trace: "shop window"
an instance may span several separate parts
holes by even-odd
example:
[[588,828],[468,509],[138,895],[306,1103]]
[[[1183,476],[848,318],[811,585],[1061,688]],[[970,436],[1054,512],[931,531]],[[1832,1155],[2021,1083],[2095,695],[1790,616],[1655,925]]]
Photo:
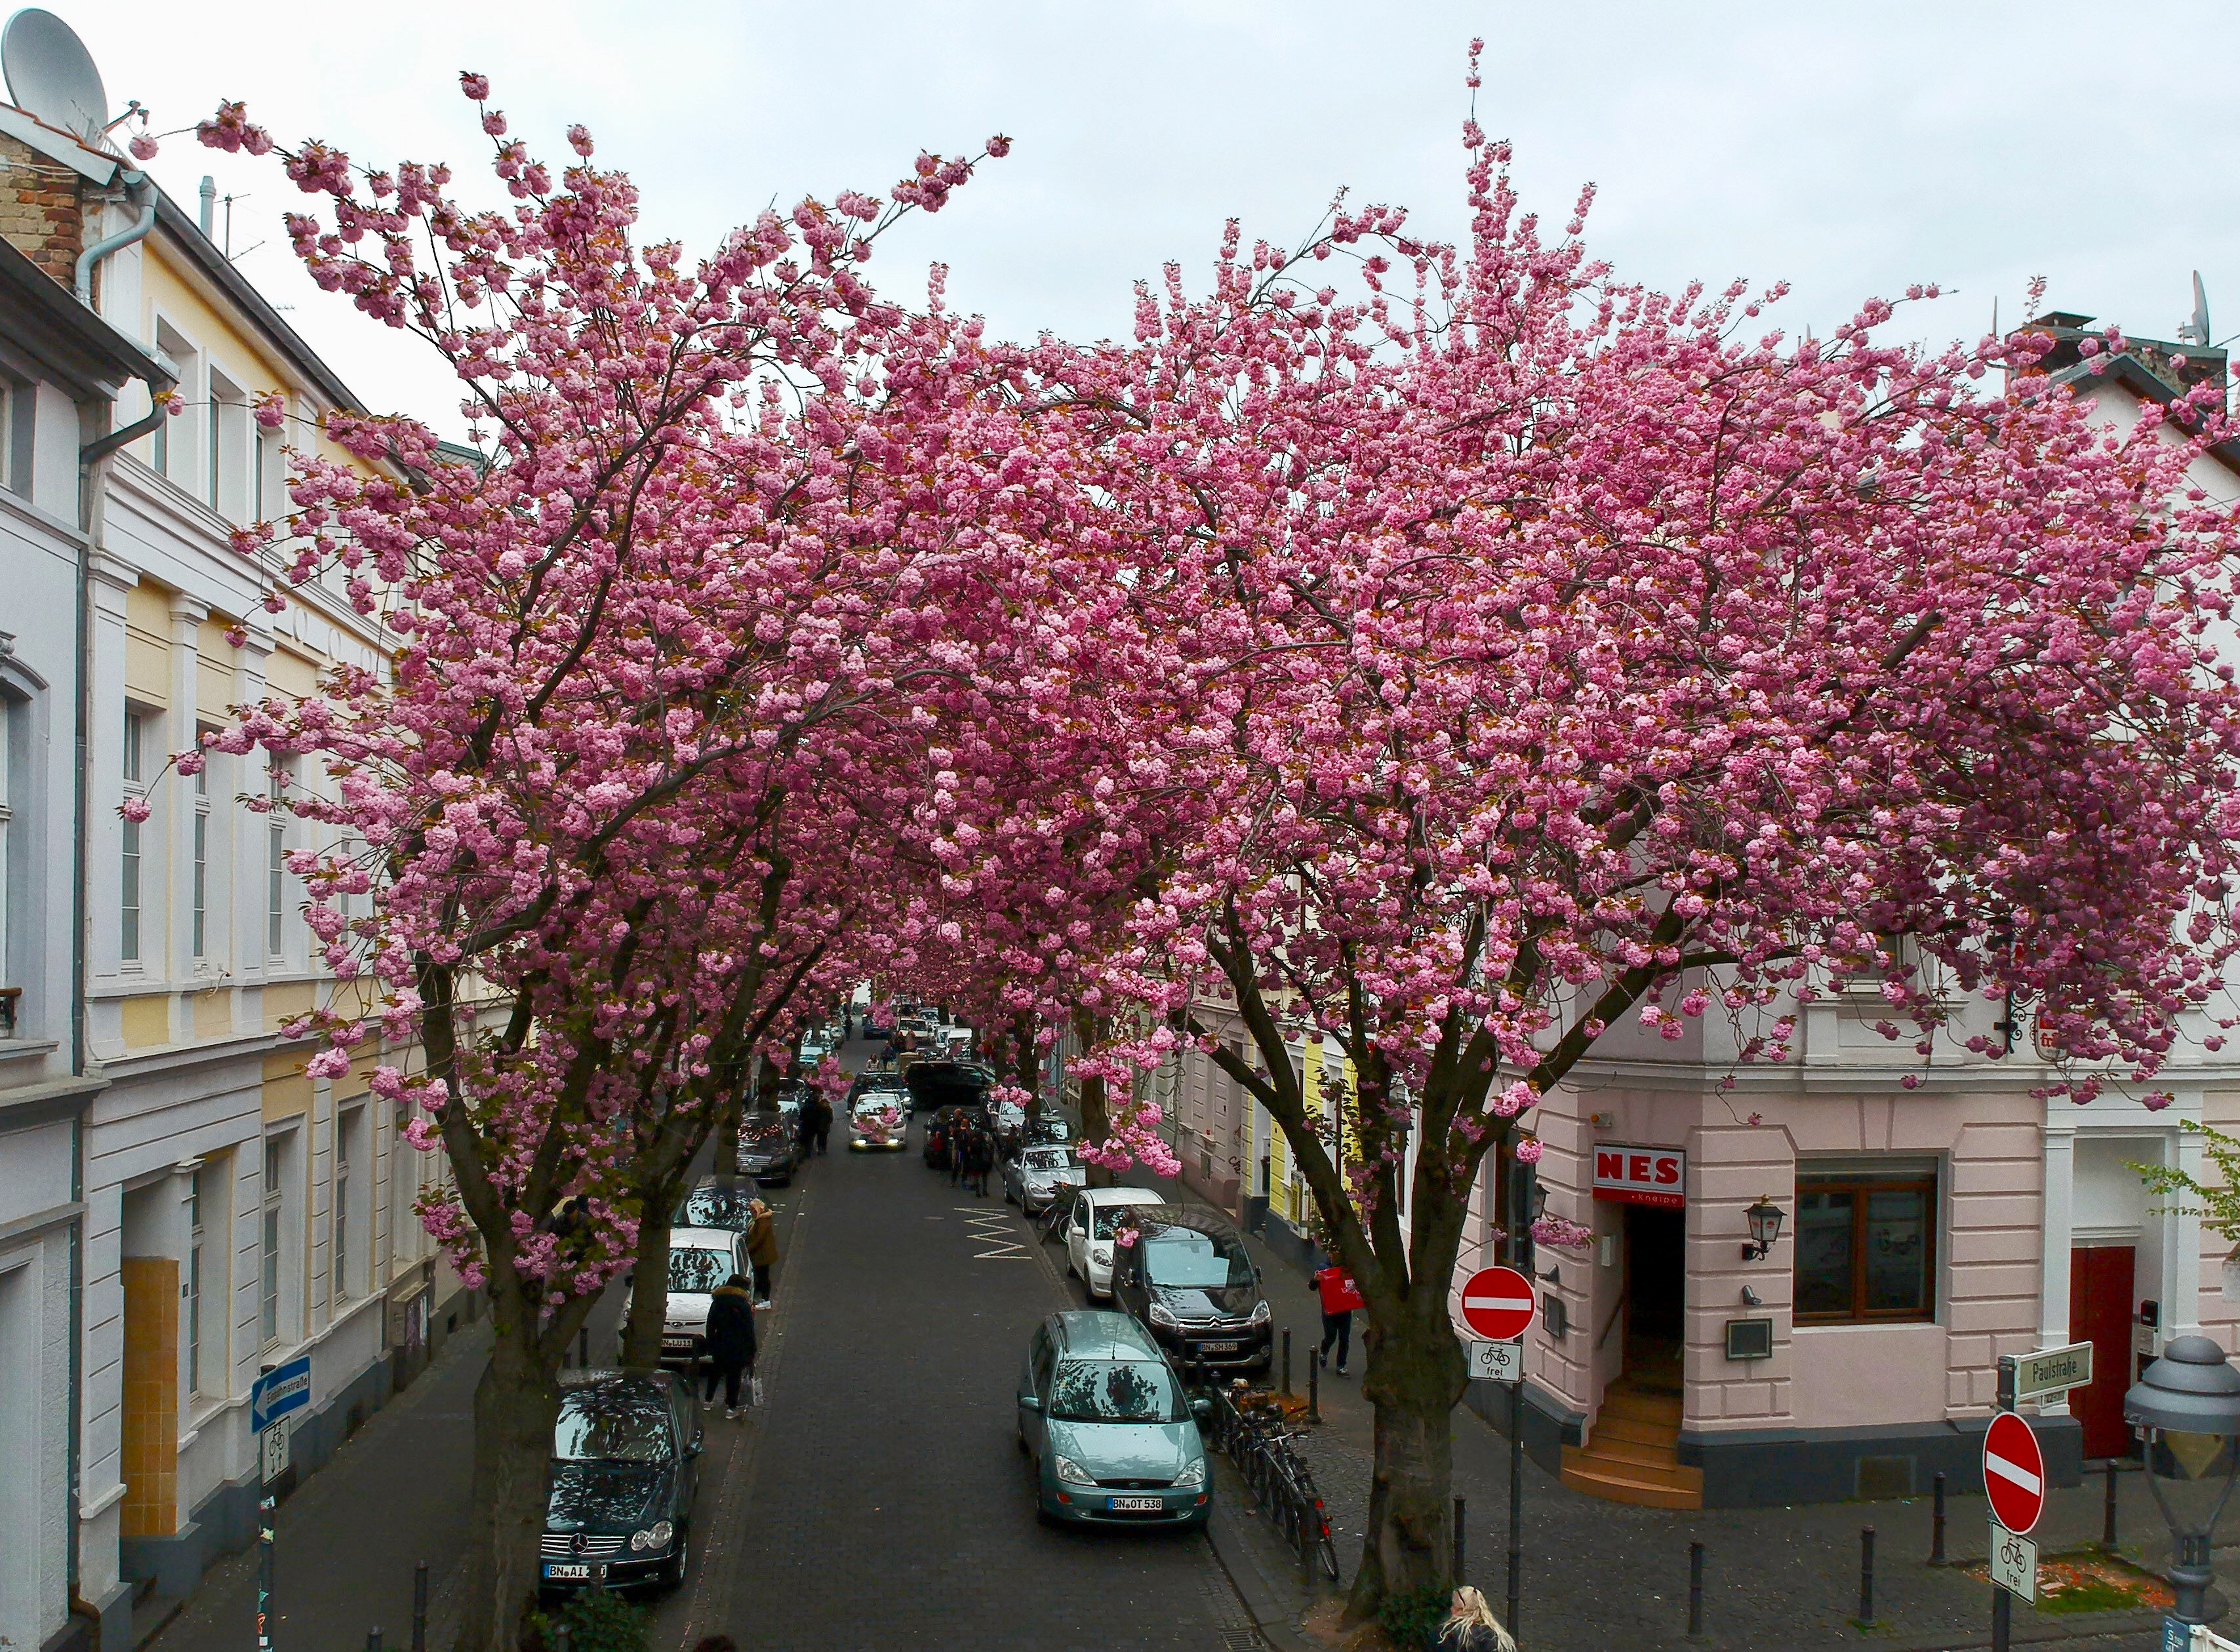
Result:
[[1918,1321],[1934,1317],[1937,1182],[1933,1162],[1878,1167],[1805,1162],[1799,1165],[1796,1233],[1795,1316],[1799,1324]]

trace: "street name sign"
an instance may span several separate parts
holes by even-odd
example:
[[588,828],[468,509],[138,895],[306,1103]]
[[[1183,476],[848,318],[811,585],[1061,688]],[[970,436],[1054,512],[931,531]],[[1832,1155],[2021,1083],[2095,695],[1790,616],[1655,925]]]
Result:
[[1532,1282],[1516,1269],[1497,1265],[1474,1273],[1464,1283],[1461,1295],[1462,1316],[1471,1333],[1488,1342],[1499,1342],[1518,1338],[1530,1328],[1536,1309]]
[[2037,1545],[2027,1537],[2006,1529],[1996,1518],[1990,1523],[1990,1581],[2027,1602],[2035,1602],[2037,1574]]
[[2045,1502],[2045,1471],[2042,1454],[2030,1425],[2017,1414],[2002,1411],[1993,1416],[1983,1445],[1983,1476],[1987,1494],[1997,1521],[2010,1533],[2027,1535],[2042,1517]]
[[1467,1345],[1470,1379],[1515,1382],[1522,1378],[1522,1342],[1518,1340],[1472,1342]]
[[2016,1402],[2020,1402],[2090,1385],[2092,1381],[2093,1344],[2083,1342],[2019,1356],[2016,1361]]
[[255,1379],[251,1393],[251,1432],[262,1433],[274,1421],[308,1405],[310,1389],[310,1361],[308,1354],[276,1367]]

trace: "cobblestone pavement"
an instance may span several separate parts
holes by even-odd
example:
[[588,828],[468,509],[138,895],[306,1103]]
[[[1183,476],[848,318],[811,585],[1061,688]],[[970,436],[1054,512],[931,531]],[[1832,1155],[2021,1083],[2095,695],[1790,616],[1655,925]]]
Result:
[[[748,1651],[848,1652],[914,1648],[1020,1649],[1022,1652],[1217,1652],[1254,1646],[1250,1621],[1201,1535],[1055,1530],[1037,1525],[1023,1460],[1016,1449],[1013,1398],[1018,1361],[1036,1322],[1069,1301],[1056,1272],[999,1196],[977,1201],[921,1164],[914,1132],[907,1154],[833,1156],[812,1167],[765,1334],[777,1339],[764,1409],[737,1426],[714,1416],[701,1517],[710,1532],[695,1602],[663,1610],[661,1648],[719,1629]],[[757,1432],[728,1536],[709,1499],[725,1477],[716,1465],[748,1431]],[[707,1600],[720,1589],[729,1598],[719,1612]]]

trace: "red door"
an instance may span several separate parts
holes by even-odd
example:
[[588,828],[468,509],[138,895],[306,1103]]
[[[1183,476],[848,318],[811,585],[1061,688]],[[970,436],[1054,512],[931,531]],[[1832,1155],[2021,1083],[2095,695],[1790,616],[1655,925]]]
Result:
[[2083,1428],[2082,1451],[2086,1459],[2123,1456],[2131,1449],[2130,1432],[2122,1417],[2122,1402],[2130,1377],[2135,1249],[2130,1246],[2095,1246],[2072,1249],[2070,1340],[2092,1342],[2095,1381],[2087,1388],[2070,1391],[2070,1405]]

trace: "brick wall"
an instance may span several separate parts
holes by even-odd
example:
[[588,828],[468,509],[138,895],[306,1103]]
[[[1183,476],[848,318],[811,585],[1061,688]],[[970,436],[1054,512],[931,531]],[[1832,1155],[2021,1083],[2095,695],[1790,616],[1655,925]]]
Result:
[[75,170],[49,162],[15,138],[0,134],[0,236],[59,282],[66,285],[73,282],[76,260],[83,246],[83,179]]

